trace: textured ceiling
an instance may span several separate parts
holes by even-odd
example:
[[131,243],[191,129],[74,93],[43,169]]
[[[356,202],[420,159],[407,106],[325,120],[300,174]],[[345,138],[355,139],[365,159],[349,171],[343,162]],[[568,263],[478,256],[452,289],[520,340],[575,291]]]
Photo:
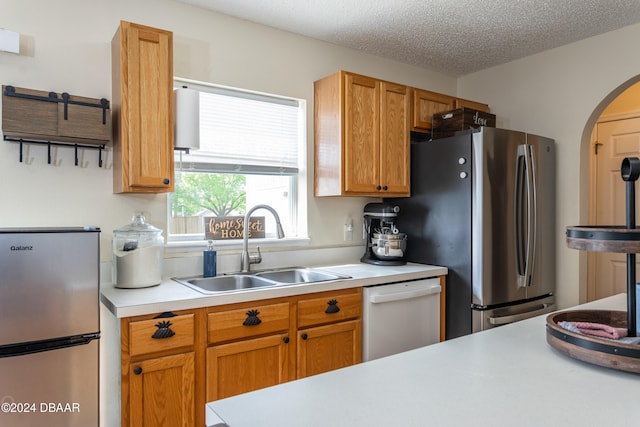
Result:
[[224,14],[299,34],[454,76],[460,76],[640,22],[640,0],[177,0]]

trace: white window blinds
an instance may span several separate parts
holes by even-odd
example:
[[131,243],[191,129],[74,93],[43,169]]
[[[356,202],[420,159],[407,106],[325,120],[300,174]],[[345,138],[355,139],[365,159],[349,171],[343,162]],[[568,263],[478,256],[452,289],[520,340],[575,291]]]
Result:
[[[189,154],[176,154],[176,165],[186,170],[245,173],[265,173],[290,175],[298,173],[300,138],[303,138],[301,122],[304,113],[298,100],[283,98],[226,88],[191,84],[187,85],[179,84],[179,86],[197,90],[199,95],[199,150],[190,150]],[[178,122],[181,111],[176,113]]]

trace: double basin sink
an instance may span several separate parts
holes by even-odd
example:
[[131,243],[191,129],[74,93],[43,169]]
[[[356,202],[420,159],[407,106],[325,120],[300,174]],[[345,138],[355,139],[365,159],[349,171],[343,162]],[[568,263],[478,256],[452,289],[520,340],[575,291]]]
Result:
[[254,289],[268,287],[321,282],[325,281],[349,279],[350,276],[333,273],[313,268],[287,268],[285,269],[272,270],[250,273],[243,273],[229,274],[212,277],[204,277],[200,276],[183,278],[174,278],[175,281],[202,293],[207,294],[215,294],[219,293]]

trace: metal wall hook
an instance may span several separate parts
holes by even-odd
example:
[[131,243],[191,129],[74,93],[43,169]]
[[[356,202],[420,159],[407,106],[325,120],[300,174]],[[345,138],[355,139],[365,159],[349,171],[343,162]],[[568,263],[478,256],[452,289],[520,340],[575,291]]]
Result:
[[53,143],[49,143],[47,144],[48,158],[48,164],[58,167],[62,164],[62,160],[58,158],[58,151],[57,146],[53,146],[53,149],[52,147]]
[[[24,153],[24,145],[22,139],[19,140],[20,143],[19,148],[19,161],[28,165],[31,165],[33,161],[33,157],[29,157],[29,154],[30,150],[28,144],[26,148],[26,153]],[[26,161],[24,158],[26,155]]]
[[[78,149],[91,149],[98,150],[98,163],[99,167],[103,167],[102,151],[107,149],[105,144],[97,145],[80,144],[43,141],[24,139],[20,138],[16,139],[4,136],[4,141],[17,142],[20,144],[19,155],[19,161],[24,162],[23,149],[23,144],[38,144],[47,146],[47,163],[58,167],[61,163],[61,160],[53,161],[52,148],[57,155],[57,147],[73,147],[75,151],[75,165],[78,166],[79,164]],[[32,159],[26,163],[31,164]]]

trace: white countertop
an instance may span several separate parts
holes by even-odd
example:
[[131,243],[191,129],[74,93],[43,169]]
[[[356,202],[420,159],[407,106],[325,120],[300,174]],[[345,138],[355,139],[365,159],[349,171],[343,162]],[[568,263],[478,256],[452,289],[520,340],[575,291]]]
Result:
[[[213,402],[207,404],[207,426],[223,420],[229,427],[280,427],[439,426],[507,427],[576,426],[639,426],[640,406],[637,400],[640,390],[640,375],[600,367],[573,359],[555,350],[546,343],[545,314],[531,319],[316,376]],[[626,310],[626,295],[622,294],[580,306],[584,308]]]
[[378,266],[362,263],[313,267],[327,271],[350,276],[350,279],[295,285],[284,285],[209,295],[204,294],[169,279],[157,286],[139,289],[117,289],[110,283],[101,284],[101,302],[118,318],[176,310],[188,309],[296,295],[366,286],[445,275],[449,271],[444,267],[415,264],[409,264],[401,266]]

